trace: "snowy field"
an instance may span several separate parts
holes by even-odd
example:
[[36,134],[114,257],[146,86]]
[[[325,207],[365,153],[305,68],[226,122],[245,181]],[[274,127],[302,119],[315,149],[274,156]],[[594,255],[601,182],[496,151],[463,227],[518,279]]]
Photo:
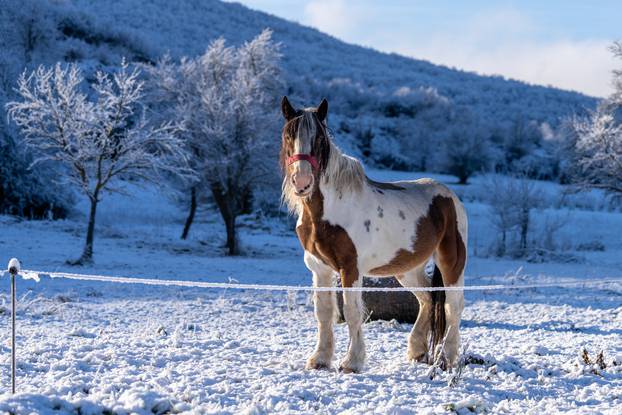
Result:
[[[621,413],[622,402],[622,286],[569,289],[555,288],[497,292],[468,292],[462,325],[465,365],[462,374],[441,373],[430,380],[427,365],[406,363],[406,339],[410,325],[378,321],[365,324],[368,360],[364,373],[348,375],[334,371],[304,371],[304,363],[315,342],[315,322],[308,294],[157,287],[43,279],[40,283],[19,280],[18,322],[18,395],[8,394],[10,366],[8,278],[3,278],[0,294],[0,413],[106,414],[221,413],[449,413]],[[56,222],[30,222],[0,215],[2,262],[17,256],[27,269],[208,281],[310,285],[310,279],[289,220],[282,218],[242,217],[241,238],[247,256],[236,258],[222,257],[222,228],[216,215],[202,213],[187,242],[178,240],[184,213],[155,189],[133,190],[139,197],[111,196],[100,205],[93,267],[71,268],[63,263],[82,251],[84,219],[80,217]],[[487,221],[486,206],[477,198],[482,186],[475,184],[456,189],[466,201],[471,223],[467,284],[518,284],[620,276],[622,252],[622,213],[609,211],[596,195],[574,196],[547,213],[571,218],[558,236],[577,261],[537,263],[493,258],[483,255],[494,236]],[[347,327],[337,324],[337,359],[346,352]],[[582,242],[602,241],[606,251],[579,251],[576,234]],[[402,173],[373,172],[376,179],[403,178]],[[556,185],[543,183],[551,197],[556,197]]]

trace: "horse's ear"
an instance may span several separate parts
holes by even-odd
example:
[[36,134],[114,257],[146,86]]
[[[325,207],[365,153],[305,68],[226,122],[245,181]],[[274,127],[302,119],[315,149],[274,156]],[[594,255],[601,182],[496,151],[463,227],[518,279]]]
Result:
[[317,115],[318,119],[322,122],[324,122],[326,118],[328,110],[328,103],[326,99],[324,98],[321,102],[317,109]]
[[281,107],[282,113],[285,119],[288,121],[296,117],[297,112],[294,108],[290,103],[287,97],[288,96],[283,96],[282,100],[281,101]]

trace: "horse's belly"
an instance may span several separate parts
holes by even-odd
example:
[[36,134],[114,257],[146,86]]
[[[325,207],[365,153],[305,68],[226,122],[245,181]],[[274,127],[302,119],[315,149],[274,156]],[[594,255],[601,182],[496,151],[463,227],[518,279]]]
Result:
[[[357,251],[358,256],[357,260],[359,268],[359,273],[364,275],[385,276],[389,276],[410,270],[416,265],[417,260],[409,257],[403,253],[412,252],[412,229],[408,229],[406,226],[390,225],[379,223],[375,226],[372,222],[369,232],[365,226],[362,232],[351,231],[351,236]],[[387,264],[392,266],[387,268]]]

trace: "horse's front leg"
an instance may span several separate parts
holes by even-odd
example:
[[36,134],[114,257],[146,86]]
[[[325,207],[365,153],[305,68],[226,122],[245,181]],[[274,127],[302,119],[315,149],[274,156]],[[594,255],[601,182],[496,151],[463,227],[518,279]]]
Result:
[[[340,364],[340,370],[346,373],[358,372],[362,371],[365,361],[365,346],[362,328],[363,318],[363,309],[362,292],[358,291],[354,292],[350,291],[343,291],[343,304],[344,316],[348,326],[350,339],[348,350],[346,355]],[[342,287],[362,287],[362,277],[348,273],[342,270],[341,273]]]
[[[315,292],[313,296],[315,315],[317,321],[318,327],[317,343],[314,351],[307,360],[306,369],[314,369],[327,368],[331,367],[334,351],[334,342],[333,325],[337,308],[336,303],[335,291],[331,292]],[[333,286],[333,278],[334,272],[315,258],[310,255],[305,255],[305,262],[309,268],[313,273],[313,283],[314,287],[329,287]]]

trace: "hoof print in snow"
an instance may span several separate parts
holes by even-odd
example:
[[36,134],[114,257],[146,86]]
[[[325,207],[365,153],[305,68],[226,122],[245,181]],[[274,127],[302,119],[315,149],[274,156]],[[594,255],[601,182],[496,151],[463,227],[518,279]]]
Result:
[[94,333],[90,332],[83,329],[77,329],[68,333],[68,336],[73,337],[94,338],[98,337],[96,333]]

